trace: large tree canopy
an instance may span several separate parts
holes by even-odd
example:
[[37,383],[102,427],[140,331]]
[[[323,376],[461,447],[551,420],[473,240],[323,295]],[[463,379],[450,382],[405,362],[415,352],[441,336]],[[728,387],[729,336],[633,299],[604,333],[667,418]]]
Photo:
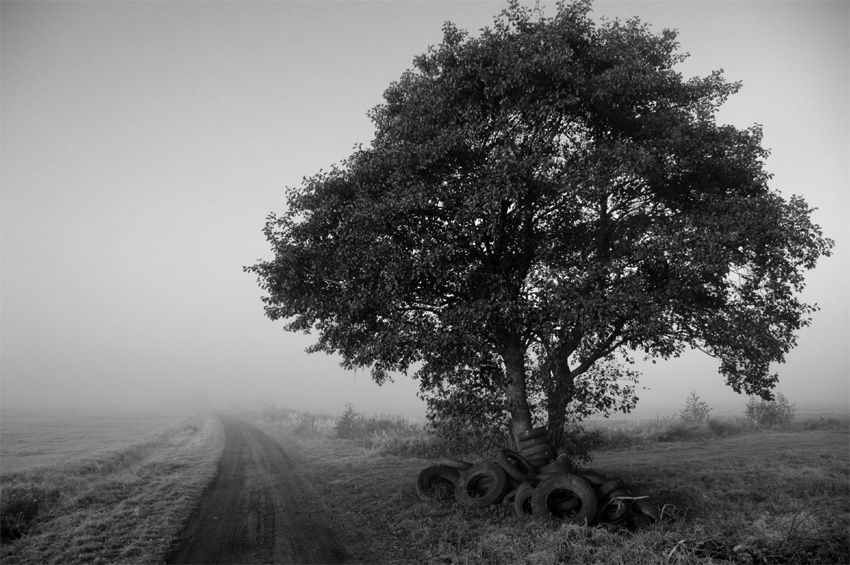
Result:
[[540,391],[553,439],[558,440],[571,402],[582,400],[605,404],[606,371],[598,370],[620,350],[666,359],[694,346],[719,359],[719,369],[734,390],[769,397],[777,378],[769,369],[795,345],[795,332],[807,324],[815,307],[799,301],[804,275],[833,245],[810,220],[811,210],[800,197],[785,199],[769,189],[759,126],[743,130],[715,122],[715,111],[740,85],[726,82],[720,72],[686,80],[674,68],[682,59],[673,30],[655,33],[638,20],[593,23],[588,1],[559,6],[552,18],[512,4],[476,38],[446,23],[443,43],[413,60],[415,66],[384,92],[385,102],[372,111],[377,137],[332,171],[320,173],[288,192],[288,208],[282,216],[270,215],[264,230],[275,256],[246,269],[259,276],[266,314],[292,331],[317,331],[318,339],[312,350],[340,353],[345,367],[370,367],[375,381],[382,382],[390,372],[415,370],[424,390],[451,391],[458,402],[493,396],[511,416],[515,434],[532,426],[531,390]]

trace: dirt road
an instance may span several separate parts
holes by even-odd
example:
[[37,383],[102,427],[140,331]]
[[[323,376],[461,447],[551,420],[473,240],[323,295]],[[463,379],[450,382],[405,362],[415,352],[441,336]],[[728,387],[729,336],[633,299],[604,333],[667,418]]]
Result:
[[199,506],[167,557],[167,563],[340,563],[347,560],[346,553],[329,527],[304,477],[299,477],[289,457],[277,443],[261,430],[242,420],[228,416],[221,416],[225,434],[225,446],[216,477],[202,497]]

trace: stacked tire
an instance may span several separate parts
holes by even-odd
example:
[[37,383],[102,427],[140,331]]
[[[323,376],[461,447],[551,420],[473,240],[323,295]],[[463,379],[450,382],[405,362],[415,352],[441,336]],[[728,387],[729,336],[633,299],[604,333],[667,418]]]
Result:
[[520,455],[536,468],[542,468],[555,458],[555,451],[548,439],[545,426],[541,426],[518,434],[518,447]]
[[[622,480],[617,478],[610,479],[601,473],[590,471],[571,472],[565,456],[538,466],[518,452],[505,449],[496,458],[475,464],[455,459],[446,459],[421,471],[417,479],[415,492],[422,501],[454,501],[468,508],[482,508],[489,505],[501,504],[512,508],[518,519],[534,518],[583,525],[593,524],[628,525],[632,526],[659,521],[660,510],[642,497],[636,497]],[[534,460],[540,463],[544,460],[542,456]],[[541,449],[531,453],[543,453]]]

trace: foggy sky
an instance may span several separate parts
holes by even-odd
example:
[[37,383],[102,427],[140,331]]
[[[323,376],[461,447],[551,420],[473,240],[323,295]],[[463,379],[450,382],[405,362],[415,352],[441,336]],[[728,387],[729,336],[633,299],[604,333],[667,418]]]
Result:
[[[383,90],[411,66],[413,57],[441,41],[441,25],[447,19],[473,32],[488,24],[505,5],[501,2],[1,2],[0,7],[0,363],[0,407],[209,405],[258,403],[339,414],[348,401],[361,411],[422,416],[416,383],[404,376],[380,388],[363,372],[344,372],[335,357],[303,353],[314,337],[287,333],[264,317],[256,280],[241,268],[271,255],[260,230],[268,213],[284,211],[285,189],[347,157],[357,143],[369,144],[375,132],[365,113],[380,102]],[[780,370],[779,388],[792,403],[847,401],[850,342],[848,292],[848,199],[850,24],[847,1],[828,2],[598,2],[593,14],[624,18],[638,15],[656,30],[677,28],[682,49],[692,56],[680,69],[686,77],[724,68],[727,79],[743,81],[744,88],[725,105],[719,120],[741,127],[762,123],[772,183],[786,198],[799,193],[818,209],[813,218],[836,243],[835,253],[810,273],[804,299],[821,307]],[[696,352],[681,359],[644,368],[642,405],[682,404],[692,388],[708,403],[744,402],[716,374],[716,361]]]

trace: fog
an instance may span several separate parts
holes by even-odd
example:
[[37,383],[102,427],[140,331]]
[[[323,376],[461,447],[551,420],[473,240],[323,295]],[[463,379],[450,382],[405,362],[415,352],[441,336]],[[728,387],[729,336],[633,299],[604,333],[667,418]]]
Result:
[[[413,57],[440,41],[445,19],[475,32],[506,5],[500,2],[3,2],[0,6],[0,277],[0,407],[221,407],[274,405],[338,415],[350,401],[358,411],[420,417],[425,413],[416,382],[404,375],[379,388],[365,372],[345,372],[336,357],[303,352],[316,336],[291,334],[264,317],[257,282],[241,268],[271,255],[260,230],[268,213],[284,211],[285,189],[347,157],[356,143],[370,143],[374,132],[365,112],[380,102],[383,90],[411,65]],[[656,29],[677,28],[682,49],[692,56],[680,69],[688,77],[724,67],[727,79],[744,81],[744,89],[727,103],[719,120],[741,127],[763,124],[773,186],[785,195],[802,194],[818,210],[813,218],[836,243],[835,253],[810,273],[804,299],[821,307],[780,370],[779,390],[797,406],[849,402],[848,200],[850,140],[848,2],[631,2],[598,2],[596,16],[641,17]],[[714,360],[690,351],[683,359],[645,366],[638,415],[683,405],[690,389],[714,406],[742,405],[746,401],[724,385]]]

